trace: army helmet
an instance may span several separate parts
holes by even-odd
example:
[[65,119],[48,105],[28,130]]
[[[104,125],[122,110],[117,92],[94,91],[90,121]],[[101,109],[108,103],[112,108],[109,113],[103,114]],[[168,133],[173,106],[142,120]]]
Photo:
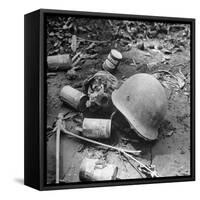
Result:
[[158,129],[167,112],[167,98],[164,89],[158,80],[152,75],[144,73],[140,73],[134,75],[129,78],[123,83],[119,89],[115,90],[112,94],[112,100],[114,105],[124,116],[128,121],[131,126],[136,132],[138,134],[147,140],[153,140],[157,139],[158,135]]

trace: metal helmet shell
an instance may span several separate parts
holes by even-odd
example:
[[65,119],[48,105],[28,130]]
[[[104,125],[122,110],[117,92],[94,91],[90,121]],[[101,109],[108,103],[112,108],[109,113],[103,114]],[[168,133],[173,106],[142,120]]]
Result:
[[147,140],[155,140],[158,136],[158,129],[160,124],[164,118],[166,114],[167,108],[167,98],[164,89],[158,80],[153,76],[145,73],[141,73],[132,76],[125,81],[118,90],[115,90],[112,94],[112,99],[113,103],[118,110],[125,116],[132,128],[134,128],[138,134]]

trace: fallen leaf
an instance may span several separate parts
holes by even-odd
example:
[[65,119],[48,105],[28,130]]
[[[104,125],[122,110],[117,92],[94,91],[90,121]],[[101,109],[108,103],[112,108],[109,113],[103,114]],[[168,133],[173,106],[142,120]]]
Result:
[[181,90],[185,85],[185,81],[182,79],[177,75],[176,77],[177,77],[178,84]]
[[76,35],[72,35],[71,44],[71,48],[73,52],[76,52],[77,48],[78,48],[77,39]]
[[165,55],[164,58],[164,60],[170,60],[172,58],[168,55]]
[[137,44],[136,47],[141,50],[144,50],[145,49],[144,44],[145,43],[141,42]]
[[169,131],[166,135],[168,137],[172,136],[174,133],[174,131],[173,130]]
[[49,35],[50,36],[54,36],[54,32],[50,32]]
[[93,48],[96,44],[94,42],[90,44],[86,49],[87,50],[89,50]]
[[162,50],[163,53],[168,55],[173,53],[169,50],[164,48]]

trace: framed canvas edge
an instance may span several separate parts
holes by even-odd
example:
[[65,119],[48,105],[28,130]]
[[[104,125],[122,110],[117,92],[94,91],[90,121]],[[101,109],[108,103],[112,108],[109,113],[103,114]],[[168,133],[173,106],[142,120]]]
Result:
[[[43,191],[44,190],[73,189],[80,188],[102,187],[113,186],[133,185],[144,184],[165,183],[180,182],[191,181],[195,181],[195,24],[196,20],[193,18],[167,17],[155,16],[141,15],[127,14],[105,13],[92,12],[76,11],[58,10],[48,9],[39,9],[40,15],[40,71],[39,78],[40,82],[39,93],[40,97],[39,102],[40,113],[39,120],[40,128],[39,126],[40,133],[39,134],[40,142],[39,140],[40,148],[40,153],[39,157],[40,163],[40,183],[39,190]],[[87,183],[72,183],[60,185],[49,185],[45,184],[45,174],[46,172],[44,168],[44,152],[44,121],[45,119],[44,106],[45,89],[44,89],[46,78],[45,80],[44,65],[45,61],[44,52],[44,30],[44,16],[49,14],[64,14],[77,16],[100,17],[106,17],[130,19],[134,19],[150,21],[162,21],[182,23],[187,23],[191,24],[191,67],[190,65],[191,73],[191,107],[191,175],[189,176],[168,177],[164,177],[153,179],[130,179],[118,181],[107,181]]]

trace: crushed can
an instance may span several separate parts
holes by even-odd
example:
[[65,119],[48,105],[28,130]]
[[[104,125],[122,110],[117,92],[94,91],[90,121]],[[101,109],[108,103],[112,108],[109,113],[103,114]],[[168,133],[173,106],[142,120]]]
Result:
[[86,102],[88,99],[88,97],[83,93],[76,89],[75,89],[72,87],[68,85],[66,86],[65,86],[61,89],[60,93],[60,97],[62,101],[68,104],[72,107],[79,111],[83,112],[86,108]]
[[122,59],[122,54],[118,51],[114,49],[112,49],[107,58],[104,62],[102,66],[104,70],[111,72],[111,73],[115,71],[117,68],[119,64]]
[[101,161],[97,159],[89,158],[84,158],[80,166],[79,177],[81,181],[97,181],[112,180],[116,180],[118,171],[118,167],[112,164],[109,164]]
[[104,119],[88,118],[84,118],[82,127],[83,129],[83,133],[82,131],[83,136],[90,138],[101,139],[106,139],[110,138],[111,134],[111,120],[109,119]]

